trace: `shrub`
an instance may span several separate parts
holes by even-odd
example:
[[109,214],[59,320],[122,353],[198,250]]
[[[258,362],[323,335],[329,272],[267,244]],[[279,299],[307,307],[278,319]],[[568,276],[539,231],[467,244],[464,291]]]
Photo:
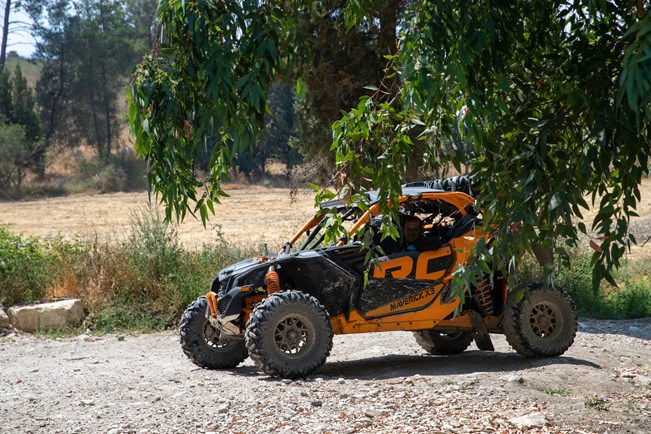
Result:
[[53,272],[55,268],[55,259],[41,242],[34,238],[24,239],[11,233],[4,228],[0,228],[0,304],[7,306],[23,303],[29,303],[44,298],[46,289],[54,280]]
[[[93,254],[86,257],[88,262],[81,268],[85,270],[81,285],[87,289],[85,298],[94,300],[91,306],[92,315],[87,324],[92,328],[106,332],[122,329],[159,330],[175,326],[183,311],[190,302],[207,291],[213,275],[220,269],[242,258],[245,253],[228,245],[219,237],[214,246],[205,246],[198,251],[184,249],[179,240],[176,228],[173,224],[166,223],[159,214],[150,210],[142,210],[132,216],[131,232],[126,240],[120,243],[96,244]],[[86,274],[91,269],[93,274]]]
[[615,288],[603,281],[597,293],[592,290],[590,260],[589,253],[576,251],[570,267],[561,271],[558,279],[559,283],[570,295],[574,301],[580,316],[585,316],[606,319],[616,319],[637,318],[651,316],[651,284],[646,277],[648,274],[647,261],[636,259],[629,260],[614,274],[618,284]]

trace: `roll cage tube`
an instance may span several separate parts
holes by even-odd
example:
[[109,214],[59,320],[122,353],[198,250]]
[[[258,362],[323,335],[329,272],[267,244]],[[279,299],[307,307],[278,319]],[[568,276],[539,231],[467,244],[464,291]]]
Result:
[[[401,205],[405,203],[414,202],[425,200],[442,200],[452,205],[458,209],[462,216],[467,215],[466,207],[473,204],[476,200],[465,193],[451,192],[424,192],[417,195],[408,195],[400,196],[398,200],[399,204]],[[376,203],[371,206],[357,222],[349,232],[349,236],[352,238],[357,230],[358,230],[369,221],[372,215],[377,215],[380,204]],[[345,245],[345,240],[342,240],[337,243],[337,246],[341,246]]]
[[281,253],[288,253],[292,247],[305,232],[311,229],[319,224],[323,219],[323,215],[314,214],[312,217],[294,236],[294,237],[283,246]]
[[[307,249],[309,244],[313,241],[320,231],[322,227],[318,226],[307,238],[305,242],[300,246],[299,251]],[[355,207],[352,207],[346,211],[341,218],[345,221],[354,213],[359,210]],[[317,241],[309,248],[314,249],[322,243],[325,237],[325,234],[321,234]]]
[[[372,215],[376,215],[379,207],[378,203],[375,203],[366,211],[354,225],[349,232],[349,236],[351,239],[354,235],[354,233],[367,223],[370,219]],[[337,244],[337,246],[341,246],[345,245],[345,240],[340,240]]]
[[[469,205],[472,205],[475,201],[472,197],[464,193],[456,192],[426,192],[415,195],[404,195],[399,197],[398,201],[400,205],[411,202],[415,202],[423,200],[443,200],[458,209],[460,213],[464,216],[468,214],[465,208]],[[318,225],[322,221],[324,216],[315,214],[306,223],[294,236],[294,237],[283,246],[281,253],[288,253],[293,246],[304,233]],[[364,213],[354,225],[349,232],[350,238],[369,221],[372,215],[377,215],[379,207],[377,202],[370,206],[368,210]],[[301,246],[301,250],[305,248],[315,238],[316,232],[308,237],[305,243]],[[344,219],[354,212],[356,208],[353,207],[344,214]],[[340,246],[345,246],[346,240],[341,240],[335,245]]]

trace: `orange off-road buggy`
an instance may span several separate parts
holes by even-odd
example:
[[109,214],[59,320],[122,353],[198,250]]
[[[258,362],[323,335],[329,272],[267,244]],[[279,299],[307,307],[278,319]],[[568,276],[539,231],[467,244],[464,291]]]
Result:
[[[400,199],[400,216],[417,216],[424,221],[425,236],[416,247],[404,248],[402,240],[381,239],[377,230],[378,216],[377,194],[367,192],[371,207],[366,211],[338,200],[322,203],[321,207],[336,208],[344,220],[353,221],[351,236],[365,226],[385,255],[370,264],[366,261],[368,248],[359,241],[324,246],[319,214],[313,216],[276,256],[248,259],[221,270],[212,283],[212,290],[189,305],[181,320],[180,338],[183,351],[198,366],[215,369],[233,368],[250,356],[265,373],[285,378],[305,377],[323,365],[332,348],[333,334],[341,334],[405,330],[413,332],[418,343],[431,354],[451,354],[463,352],[474,340],[480,350],[494,350],[488,333],[503,333],[516,352],[528,357],[557,356],[565,352],[573,342],[577,328],[576,314],[570,298],[559,288],[544,289],[538,284],[529,285],[527,297],[515,297],[519,291],[508,291],[506,278],[502,277],[467,290],[463,303],[452,290],[452,276],[455,269],[468,261],[473,247],[480,238],[491,239],[483,233],[468,178],[457,177],[446,179],[405,184]],[[291,250],[300,239],[302,244],[295,252]],[[368,282],[363,278],[368,270]]]

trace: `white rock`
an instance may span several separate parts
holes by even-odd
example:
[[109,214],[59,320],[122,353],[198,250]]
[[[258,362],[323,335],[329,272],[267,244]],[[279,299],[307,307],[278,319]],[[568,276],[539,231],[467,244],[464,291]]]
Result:
[[370,419],[366,418],[362,418],[358,420],[357,420],[355,424],[356,427],[367,427],[372,425],[373,423],[374,422]]
[[4,309],[0,308],[0,328],[7,328],[11,327],[11,323],[9,318]]
[[523,384],[526,382],[524,378],[520,376],[509,376],[507,379],[508,382],[511,383]]
[[529,414],[518,417],[512,418],[508,420],[510,423],[520,429],[523,429],[535,427],[541,427],[547,424],[546,417],[542,413],[538,412],[534,412]]
[[373,409],[367,409],[364,414],[365,414],[366,417],[373,418],[381,414],[381,412],[377,410]]
[[29,306],[15,306],[9,309],[8,313],[12,326],[20,331],[31,332],[41,329],[52,329],[61,328],[71,323],[80,322],[84,316],[84,309],[81,301],[76,299],[70,299],[49,303],[45,303]]

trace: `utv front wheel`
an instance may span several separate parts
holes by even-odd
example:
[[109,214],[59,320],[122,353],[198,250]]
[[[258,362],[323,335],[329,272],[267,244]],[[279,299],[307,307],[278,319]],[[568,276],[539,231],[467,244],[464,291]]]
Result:
[[220,331],[211,324],[206,317],[207,301],[206,297],[200,297],[189,305],[182,317],[179,330],[181,346],[185,354],[198,366],[210,369],[226,369],[233,368],[246,359],[248,354],[243,340],[220,340]]
[[273,376],[292,379],[305,377],[323,365],[332,347],[333,334],[327,311],[313,296],[297,291],[286,291],[271,295],[258,305],[249,317],[245,335],[246,345],[251,358],[262,371]]
[[445,333],[432,330],[423,330],[414,332],[414,336],[418,344],[424,349],[431,354],[438,355],[449,355],[461,353],[467,349],[473,340],[473,335],[471,332],[463,331],[449,333]]
[[519,291],[515,291],[510,295],[508,304],[505,309],[502,323],[505,336],[510,345],[520,354],[527,357],[550,357],[562,355],[573,343],[577,330],[577,318],[573,303],[567,294],[561,288],[551,288],[544,290],[541,284],[532,284],[528,286],[528,293],[516,303]]

